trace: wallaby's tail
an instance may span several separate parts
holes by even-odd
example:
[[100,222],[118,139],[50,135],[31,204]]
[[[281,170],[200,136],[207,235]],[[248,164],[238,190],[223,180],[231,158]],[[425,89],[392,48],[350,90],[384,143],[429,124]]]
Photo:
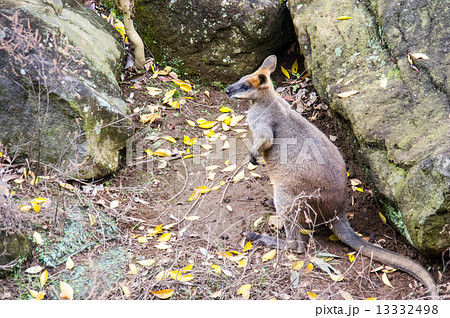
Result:
[[422,282],[428,290],[432,299],[440,299],[435,281],[427,270],[419,264],[414,261],[396,253],[376,246],[364,240],[356,234],[350,225],[346,217],[337,219],[332,222],[332,230],[340,239],[343,242],[352,248],[357,251],[361,250],[361,254],[365,256],[370,257],[379,262],[402,270],[414,276]]

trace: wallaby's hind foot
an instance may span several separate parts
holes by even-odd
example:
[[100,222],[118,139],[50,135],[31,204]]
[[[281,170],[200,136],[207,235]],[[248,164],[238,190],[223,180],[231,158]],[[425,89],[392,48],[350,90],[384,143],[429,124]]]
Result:
[[264,234],[260,234],[255,232],[245,232],[243,235],[253,243],[257,245],[272,247],[276,247],[282,250],[289,250],[293,252],[301,254],[305,252],[304,243],[300,240],[290,240],[288,241],[284,240]]

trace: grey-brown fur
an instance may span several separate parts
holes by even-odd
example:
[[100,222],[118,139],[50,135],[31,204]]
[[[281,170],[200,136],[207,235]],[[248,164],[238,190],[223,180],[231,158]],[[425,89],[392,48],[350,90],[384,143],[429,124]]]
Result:
[[305,252],[301,237],[299,224],[305,227],[326,223],[344,243],[366,256],[371,257],[380,262],[404,270],[421,280],[428,289],[432,298],[438,299],[437,287],[431,275],[419,264],[403,256],[376,246],[360,238],[351,227],[347,219],[345,208],[347,197],[347,182],[345,162],[335,145],[319,130],[297,112],[291,109],[288,103],[275,92],[270,77],[276,66],[276,56],[269,56],[257,71],[244,77],[226,89],[227,95],[231,98],[246,99],[251,101],[251,106],[248,112],[248,121],[254,139],[249,160],[254,163],[262,154],[274,189],[274,202],[278,214],[282,217],[286,234],[286,241],[265,235],[251,232],[244,233],[248,238],[263,245],[292,249],[300,253]]

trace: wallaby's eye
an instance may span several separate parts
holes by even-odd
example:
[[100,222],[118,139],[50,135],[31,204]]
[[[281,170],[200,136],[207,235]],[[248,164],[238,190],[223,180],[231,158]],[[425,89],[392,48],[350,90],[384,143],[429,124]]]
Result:
[[245,90],[247,90],[249,88],[247,84],[243,83],[242,85],[241,83],[240,89]]

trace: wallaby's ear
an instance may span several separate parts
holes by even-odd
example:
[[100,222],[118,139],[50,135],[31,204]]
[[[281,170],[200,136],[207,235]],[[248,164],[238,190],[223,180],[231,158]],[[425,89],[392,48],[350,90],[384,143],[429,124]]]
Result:
[[261,69],[263,69],[271,74],[274,70],[275,71],[277,63],[277,57],[274,55],[270,55],[270,56],[266,58],[260,68]]
[[259,88],[263,88],[268,87],[268,85],[269,79],[267,75],[263,73],[259,73],[258,75],[258,79],[259,83],[258,86]]

